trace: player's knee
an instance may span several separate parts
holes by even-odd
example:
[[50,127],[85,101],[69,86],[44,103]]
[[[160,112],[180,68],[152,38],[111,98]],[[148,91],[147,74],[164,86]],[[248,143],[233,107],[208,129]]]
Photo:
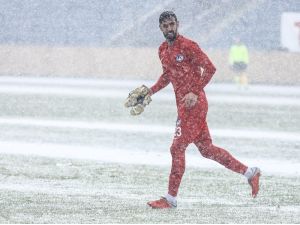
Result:
[[177,150],[176,146],[172,145],[170,148],[170,152],[173,157],[176,153],[177,151]]
[[184,154],[185,149],[185,145],[181,144],[175,144],[173,143],[170,149],[171,154],[173,157],[180,154]]
[[213,149],[214,151],[213,146],[211,143],[209,143],[202,145],[202,147],[203,148],[199,149],[202,156],[206,158],[211,158],[214,154]]
[[204,150],[200,151],[201,155],[206,158],[211,158],[212,154],[209,149],[202,149]]

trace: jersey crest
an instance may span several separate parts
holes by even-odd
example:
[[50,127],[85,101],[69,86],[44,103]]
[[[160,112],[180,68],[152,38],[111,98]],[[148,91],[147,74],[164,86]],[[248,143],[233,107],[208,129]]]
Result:
[[181,54],[177,54],[176,57],[176,61],[178,62],[182,62],[184,60],[184,56]]

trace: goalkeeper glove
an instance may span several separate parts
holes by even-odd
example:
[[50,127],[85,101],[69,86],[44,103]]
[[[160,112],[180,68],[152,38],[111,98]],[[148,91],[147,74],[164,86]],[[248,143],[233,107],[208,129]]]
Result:
[[150,95],[151,91],[149,88],[144,85],[143,85],[139,87],[130,92],[126,100],[125,101],[125,107],[129,108],[130,107],[131,107],[130,114],[133,115],[139,115],[143,112],[146,105],[149,105],[152,100]]

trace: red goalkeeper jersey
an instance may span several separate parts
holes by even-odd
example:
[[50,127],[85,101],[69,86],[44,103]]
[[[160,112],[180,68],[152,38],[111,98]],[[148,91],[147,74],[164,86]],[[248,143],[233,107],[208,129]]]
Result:
[[[155,84],[151,88],[152,92],[155,93],[166,86],[170,83],[172,84],[175,92],[178,115],[179,122],[182,130],[182,134],[191,141],[198,135],[201,130],[203,123],[206,119],[207,109],[207,102],[204,90],[203,89],[211,79],[216,70],[215,67],[205,53],[200,48],[198,44],[180,35],[179,34],[171,47],[165,40],[159,48],[159,57],[162,63],[163,73]],[[190,109],[186,108],[182,99],[188,92],[192,92],[198,96],[198,100],[195,106]]]

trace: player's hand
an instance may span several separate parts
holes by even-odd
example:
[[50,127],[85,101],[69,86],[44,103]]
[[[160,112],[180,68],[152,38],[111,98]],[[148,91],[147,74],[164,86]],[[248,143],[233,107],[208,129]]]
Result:
[[192,92],[191,92],[187,94],[182,98],[182,100],[187,108],[192,108],[197,103],[198,97],[197,95]]

